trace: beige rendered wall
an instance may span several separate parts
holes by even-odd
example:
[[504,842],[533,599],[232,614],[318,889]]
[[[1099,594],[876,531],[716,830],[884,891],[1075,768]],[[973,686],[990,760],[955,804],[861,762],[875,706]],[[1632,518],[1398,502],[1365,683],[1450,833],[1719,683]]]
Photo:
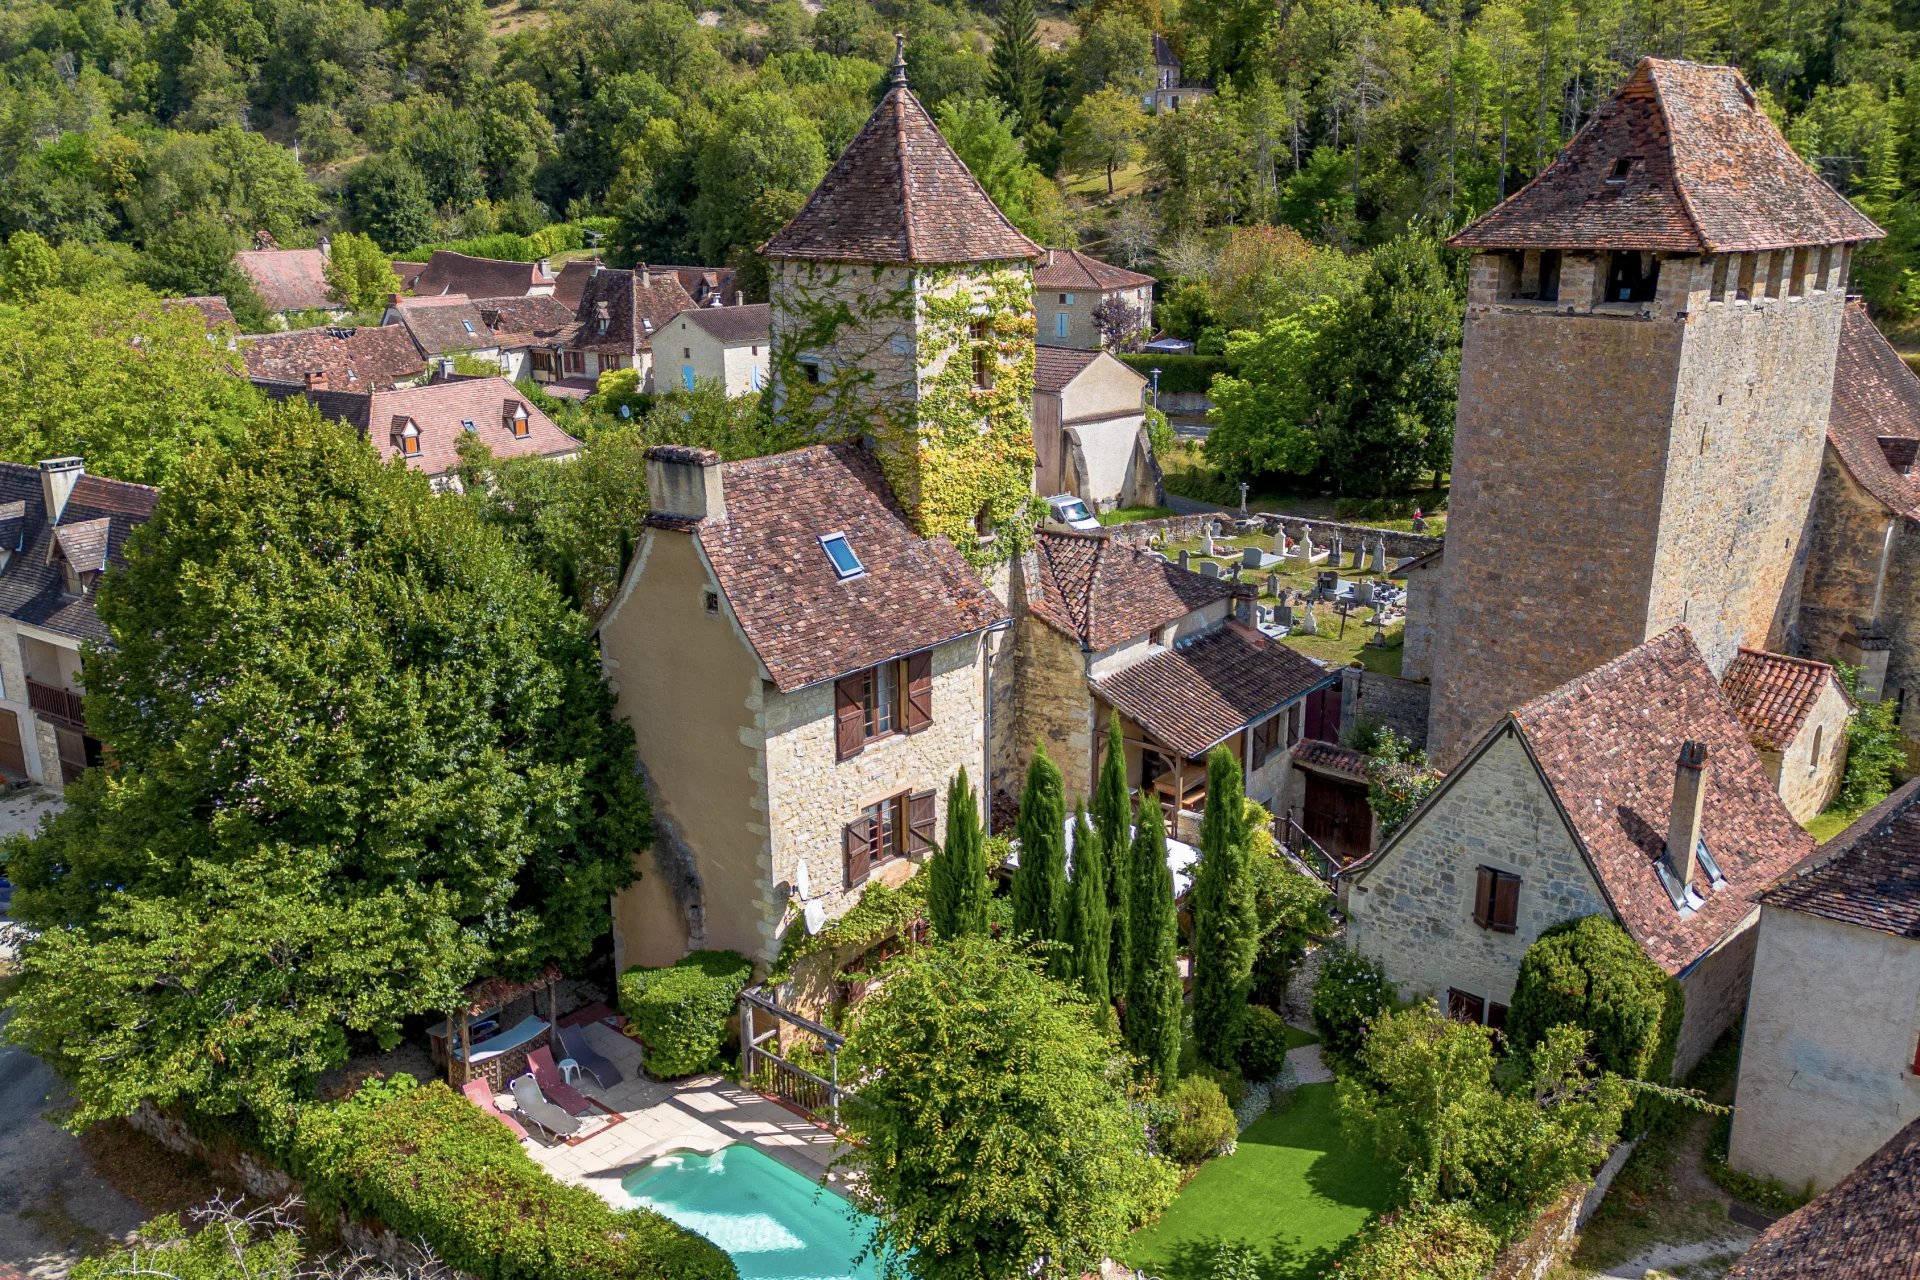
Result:
[[[1083,290],[1070,291],[1035,289],[1038,344],[1091,350],[1101,346],[1100,332],[1092,317],[1093,310],[1107,297],[1119,296],[1140,313],[1142,330],[1152,333],[1152,286],[1145,285],[1106,292]],[[1067,315],[1066,336],[1060,336],[1057,316]],[[1063,304],[1061,300],[1063,293],[1072,298],[1072,302]]]
[[[1146,381],[1131,369],[1109,356],[1096,359],[1060,393],[1059,406],[1073,456],[1064,466],[1062,488],[1072,491],[1101,511],[1128,504],[1138,485],[1137,471],[1143,460],[1137,456],[1144,416],[1142,396]],[[1041,429],[1036,420],[1036,438]]]
[[717,590],[692,535],[649,529],[643,538],[626,582],[600,627],[603,668],[616,697],[616,712],[630,723],[654,808],[656,840],[651,856],[635,850],[640,880],[616,897],[613,906],[616,967],[671,963],[692,947],[731,949],[761,959],[767,935],[779,918],[769,856],[759,718],[766,686],[758,663],[723,602],[718,617],[704,613],[705,592]]
[[[1443,796],[1399,834],[1381,860],[1348,890],[1349,942],[1383,965],[1404,996],[1411,998],[1455,988],[1501,1003],[1509,1003],[1518,967],[1528,946],[1551,924],[1595,914],[1613,915],[1514,731],[1508,729],[1449,783]],[[1472,899],[1481,865],[1521,876],[1515,933],[1485,930],[1474,923]]]
[[1920,1028],[1920,942],[1796,912],[1764,906],[1742,1051],[1728,1160],[1738,1170],[1777,1179],[1791,1188],[1828,1189],[1906,1124],[1920,1116],[1920,1079],[1911,1072]]

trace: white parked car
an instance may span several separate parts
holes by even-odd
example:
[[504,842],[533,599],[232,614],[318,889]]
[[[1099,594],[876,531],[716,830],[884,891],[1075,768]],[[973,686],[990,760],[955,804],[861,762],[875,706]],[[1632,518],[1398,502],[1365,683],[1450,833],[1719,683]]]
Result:
[[1050,522],[1077,531],[1097,530],[1101,527],[1082,499],[1070,494],[1064,494],[1046,498],[1050,515]]

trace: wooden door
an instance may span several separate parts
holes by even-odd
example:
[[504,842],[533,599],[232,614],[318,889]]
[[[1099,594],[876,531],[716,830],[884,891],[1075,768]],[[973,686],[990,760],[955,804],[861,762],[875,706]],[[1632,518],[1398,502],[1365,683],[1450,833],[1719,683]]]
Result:
[[1302,825],[1308,834],[1330,854],[1344,862],[1369,852],[1371,832],[1371,813],[1364,786],[1335,779],[1304,770],[1306,783],[1303,808]]
[[16,713],[10,710],[0,709],[0,771],[11,777],[24,779],[27,775],[20,724]]
[[1338,742],[1340,737],[1341,687],[1336,685],[1313,692],[1305,701],[1305,719],[1303,738],[1331,742]]

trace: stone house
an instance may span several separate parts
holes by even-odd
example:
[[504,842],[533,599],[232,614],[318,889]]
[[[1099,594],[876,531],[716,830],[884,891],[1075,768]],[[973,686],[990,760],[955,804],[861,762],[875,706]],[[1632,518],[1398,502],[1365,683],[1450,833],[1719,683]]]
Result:
[[1833,1186],[1894,1133],[1920,1118],[1920,782],[1916,780],[1864,815],[1763,895],[1751,999],[1748,1004],[1728,1161],[1735,1169],[1778,1180],[1790,1188]]
[[412,264],[393,263],[405,289],[422,298],[458,295],[470,298],[493,298],[552,295],[556,282],[546,261],[526,262],[480,258],[447,250],[437,250],[415,271]]
[[554,295],[517,297],[483,298],[474,301],[490,331],[503,372],[511,380],[527,379],[543,384],[556,380],[556,352],[570,341],[578,328],[573,311]]
[[1742,1014],[1752,970],[1759,892],[1811,851],[1813,841],[1792,819],[1690,632],[1674,628],[1502,717],[1454,767],[1433,794],[1348,880],[1349,940],[1382,964],[1405,996],[1434,995],[1452,1016],[1501,1026],[1524,951],[1552,924],[1595,914],[1615,919],[1662,968],[1679,980],[1687,999],[1675,1070],[1683,1072]]
[[462,293],[411,298],[395,294],[381,319],[383,325],[398,325],[404,329],[424,358],[431,362],[462,355],[498,363],[502,357],[499,339],[487,322],[480,306]]
[[1807,560],[1853,248],[1883,235],[1793,152],[1736,69],[1647,58],[1539,177],[1448,242],[1473,253],[1462,358],[1446,556],[1432,643],[1431,753],[1443,767],[1459,759],[1508,708],[1590,670],[1676,625],[1687,625],[1713,673],[1723,675],[1741,646],[1799,653],[1794,621]]
[[1143,402],[1146,379],[1104,351],[1039,346],[1035,354],[1033,429],[1036,466],[1035,485],[1042,495],[1074,494],[1096,512],[1131,506],[1160,506],[1164,497],[1159,466],[1146,433]]
[[1301,738],[1306,698],[1336,682],[1334,674],[1235,619],[1241,593],[1228,582],[1184,570],[1153,553],[1100,534],[1043,531],[1013,569],[1011,595],[1015,621],[1011,640],[996,661],[995,682],[1011,687],[1010,716],[995,732],[994,789],[1009,800],[1019,794],[1034,742],[1042,742],[1062,773],[1069,798],[1091,795],[1111,716],[1120,715],[1130,787],[1153,791],[1178,821],[1175,838],[1188,838],[1206,799],[1206,755],[1223,744],[1241,761],[1248,797],[1270,806],[1278,804],[1289,773],[1288,749]]
[[282,326],[287,315],[305,312],[321,312],[333,317],[346,315],[348,311],[333,295],[324,275],[330,252],[330,243],[323,238],[318,248],[310,249],[259,248],[235,253],[234,266],[249,280],[267,311],[279,318]]
[[1915,1120],[1890,1138],[1833,1188],[1769,1226],[1727,1274],[1726,1280],[1911,1280],[1919,1273],[1920,1242],[1920,1120]]
[[1042,345],[1098,350],[1108,346],[1093,312],[1108,302],[1131,309],[1136,318],[1131,331],[1142,337],[1151,335],[1155,278],[1101,261],[1077,250],[1048,249],[1034,268],[1035,305],[1038,323],[1036,340]]
[[664,446],[647,452],[651,513],[619,592],[598,626],[605,673],[630,724],[654,807],[655,843],[637,882],[613,902],[615,966],[670,963],[692,948],[730,948],[761,962],[772,961],[788,928],[818,929],[852,905],[868,881],[903,881],[942,836],[946,786],[962,767],[979,783],[987,770],[987,632],[1006,623],[1005,611],[950,541],[919,536],[892,494],[870,449],[850,442],[726,464],[710,451]]
[[368,392],[332,390],[321,377],[298,383],[258,381],[254,384],[275,398],[305,397],[324,416],[349,424],[374,446],[384,460],[403,459],[407,468],[428,475],[436,489],[459,492],[459,444],[470,435],[485,444],[496,458],[538,457],[557,462],[573,459],[583,446],[504,378],[454,375],[412,388]]
[[1742,647],[1722,679],[1722,692],[1748,729],[1767,774],[1796,820],[1805,824],[1827,807],[1843,782],[1847,747],[1846,728],[1853,706],[1831,665]]
[[[707,267],[654,263],[653,270],[672,273],[697,306],[738,305],[745,300],[737,288],[737,270],[730,267]],[[553,296],[571,312],[577,311],[587,281],[597,269],[604,269],[606,264],[597,257],[572,259],[563,264],[557,275]]]
[[1152,37],[1155,64],[1153,69],[1151,86],[1142,92],[1142,106],[1149,112],[1180,109],[1181,103],[1212,95],[1212,86],[1203,81],[1187,79],[1184,75],[1182,61],[1164,36],[1156,32]]
[[655,336],[654,390],[691,390],[702,381],[721,385],[730,397],[764,390],[770,358],[770,307],[766,304],[697,307],[676,314]]
[[550,374],[554,388],[569,387],[590,391],[602,373],[630,367],[638,371],[638,387],[650,386],[654,334],[672,318],[696,305],[672,273],[643,265],[630,269],[599,268],[587,277],[576,313],[576,325],[545,357],[536,347],[529,354],[531,372],[536,381]]
[[99,579],[122,561],[127,536],[150,516],[159,495],[154,488],[86,474],[82,459],[69,457],[44,460],[36,466],[0,462],[0,773],[11,780],[27,779],[58,790],[100,759],[101,745],[88,731],[80,679],[82,645],[112,643],[94,608]]
[[329,389],[364,392],[413,385],[426,377],[427,362],[405,328],[397,324],[360,327],[324,326],[245,338],[239,347],[246,375],[252,380],[304,384],[318,374]]

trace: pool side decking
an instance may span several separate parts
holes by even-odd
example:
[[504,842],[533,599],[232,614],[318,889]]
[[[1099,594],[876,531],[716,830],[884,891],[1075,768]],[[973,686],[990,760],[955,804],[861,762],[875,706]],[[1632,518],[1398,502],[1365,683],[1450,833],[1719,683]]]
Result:
[[530,1156],[560,1180],[586,1186],[617,1207],[630,1207],[620,1181],[637,1168],[668,1151],[689,1150],[708,1154],[735,1142],[748,1142],[811,1180],[823,1180],[838,1145],[834,1137],[808,1120],[719,1075],[668,1082],[657,1081],[643,1074],[640,1045],[606,1026],[594,1022],[584,1028],[591,1045],[624,1072],[625,1080],[606,1090],[582,1073],[575,1087],[625,1117],[624,1121],[600,1131],[571,1147],[534,1133],[525,1144]]

